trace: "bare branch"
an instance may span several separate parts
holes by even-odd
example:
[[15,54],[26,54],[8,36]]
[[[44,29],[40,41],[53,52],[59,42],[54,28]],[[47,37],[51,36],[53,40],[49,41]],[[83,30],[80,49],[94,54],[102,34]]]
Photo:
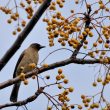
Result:
[[3,104],[4,105],[0,105],[0,109],[12,106],[21,106],[33,101],[43,92],[44,88],[42,86],[35,94],[31,96],[24,100],[16,102]]

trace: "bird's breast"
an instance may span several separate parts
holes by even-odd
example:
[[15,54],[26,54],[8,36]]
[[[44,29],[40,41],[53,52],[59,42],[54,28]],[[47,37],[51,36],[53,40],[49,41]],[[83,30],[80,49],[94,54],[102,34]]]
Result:
[[22,60],[18,66],[17,71],[21,72],[20,71],[21,66],[22,67],[25,68],[21,71],[25,73],[30,71],[34,69],[35,68],[30,67],[30,64],[35,64],[36,67],[37,65],[39,57],[38,52],[38,51],[31,49],[27,49],[29,50],[26,50],[22,59]]

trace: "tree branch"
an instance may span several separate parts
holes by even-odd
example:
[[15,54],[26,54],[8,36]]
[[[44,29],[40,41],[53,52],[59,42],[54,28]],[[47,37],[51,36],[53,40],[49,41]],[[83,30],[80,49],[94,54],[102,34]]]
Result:
[[[35,75],[40,74],[41,74],[41,73],[46,71],[49,70],[59,67],[67,65],[72,63],[79,64],[94,64],[99,63],[100,65],[100,61],[99,60],[95,60],[85,59],[87,60],[76,58],[77,59],[73,58],[68,58],[68,59],[61,61],[48,65],[48,67],[42,67],[38,69],[36,69],[30,72],[26,73],[26,77],[25,75],[26,78],[33,77],[31,76],[37,74]],[[21,78],[17,77],[13,79],[10,79],[2,83],[0,83],[0,90],[13,84],[17,83],[17,82],[21,80],[19,79]]]
[[44,88],[42,87],[40,87],[38,91],[33,95],[24,100],[16,102],[3,104],[4,105],[0,105],[0,109],[12,106],[21,106],[33,101],[43,92]]
[[10,59],[20,47],[23,42],[30,32],[31,32],[35,25],[38,21],[42,15],[48,7],[50,4],[50,2],[53,0],[44,0],[44,1],[37,11],[36,11],[34,15],[30,21],[24,29],[18,36],[18,37],[14,43],[11,47],[5,54],[1,59],[0,62],[0,72],[2,69],[7,63]]
[[[83,29],[89,28],[91,22],[90,18],[91,20],[90,15],[91,10],[92,12],[91,8],[92,7],[90,7],[87,13],[84,13],[85,17],[85,21],[86,19],[85,24],[85,28]],[[76,57],[79,51],[83,45],[83,44],[86,39],[88,35],[85,35],[84,38],[83,38],[78,46],[74,51],[71,57]]]

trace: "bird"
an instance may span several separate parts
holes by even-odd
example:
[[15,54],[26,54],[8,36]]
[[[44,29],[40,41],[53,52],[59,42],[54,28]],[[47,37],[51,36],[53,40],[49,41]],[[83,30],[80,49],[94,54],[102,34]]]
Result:
[[[16,64],[15,69],[13,74],[13,78],[14,78],[20,75],[21,73],[21,72],[25,74],[26,73],[32,70],[32,68],[29,68],[29,64],[32,63],[34,63],[37,67],[38,59],[39,61],[39,56],[38,51],[46,46],[43,46],[37,43],[32,43],[28,48],[23,51],[18,60]],[[16,84],[14,84],[10,97],[10,101],[13,102],[17,102],[18,94],[21,83],[21,81],[17,82]]]

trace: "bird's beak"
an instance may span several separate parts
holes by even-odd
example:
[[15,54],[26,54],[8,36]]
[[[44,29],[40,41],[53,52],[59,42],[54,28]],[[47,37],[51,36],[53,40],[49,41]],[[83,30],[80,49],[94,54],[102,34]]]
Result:
[[40,48],[45,48],[45,46],[40,46]]

